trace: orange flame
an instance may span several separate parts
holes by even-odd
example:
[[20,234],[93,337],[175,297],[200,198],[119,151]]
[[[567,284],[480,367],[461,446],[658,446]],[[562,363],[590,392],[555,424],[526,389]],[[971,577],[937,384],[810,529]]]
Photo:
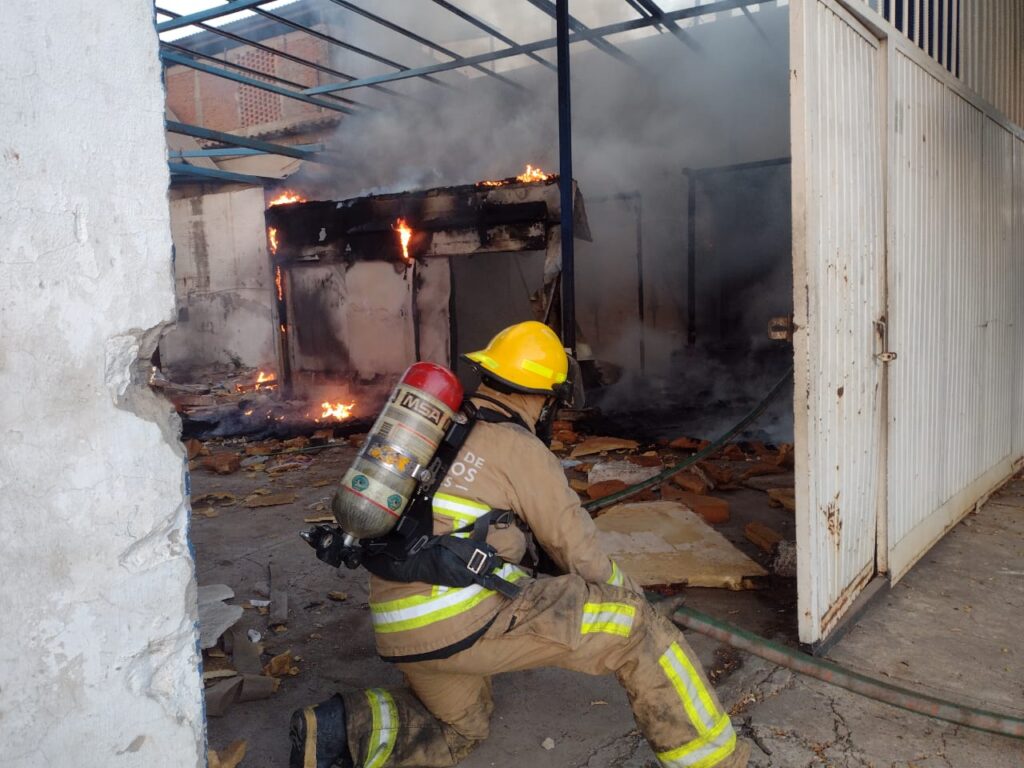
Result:
[[283,301],[283,287],[282,276],[280,266],[276,266],[275,269],[275,283],[277,294],[278,301]]
[[349,419],[355,406],[355,402],[351,402],[346,404],[340,402],[332,403],[328,401],[321,402],[322,409],[321,418],[327,418],[332,417],[338,421],[343,421]]
[[271,386],[276,383],[276,374],[272,372],[266,372],[262,371],[259,371],[255,386],[255,389],[260,389],[262,385],[267,384]]
[[551,178],[551,174],[547,174],[538,168],[534,168],[532,165],[528,164],[524,173],[517,176],[516,179],[521,182],[527,183],[545,181]]
[[404,219],[405,218],[398,218],[393,228],[398,233],[402,250],[403,260],[408,264],[412,264],[413,260],[410,257],[408,248],[413,232]]
[[278,235],[277,237],[278,230],[273,227],[269,227],[267,231],[268,233],[268,238],[270,245],[270,249],[272,254],[276,254],[278,249]]
[[291,190],[285,190],[280,194],[268,203],[268,207],[271,207],[279,205],[306,202],[307,200],[298,193]]

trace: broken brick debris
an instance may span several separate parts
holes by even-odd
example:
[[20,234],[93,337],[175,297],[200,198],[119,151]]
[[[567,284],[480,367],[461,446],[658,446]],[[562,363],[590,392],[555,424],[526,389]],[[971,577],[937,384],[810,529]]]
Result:
[[728,522],[730,515],[730,506],[726,500],[710,496],[693,493],[666,484],[662,488],[661,498],[665,501],[681,502],[710,524],[716,525]]
[[299,436],[297,437],[285,440],[281,444],[284,449],[299,449],[308,447],[310,440],[304,436]]
[[602,452],[624,450],[624,451],[635,450],[639,445],[636,441],[627,439],[610,437],[592,437],[585,440],[576,446],[570,454],[572,458],[602,453]]
[[300,672],[290,649],[271,658],[267,664],[263,669],[264,676],[271,677],[296,676]]
[[684,436],[675,439],[669,442],[668,447],[676,449],[695,452],[704,449],[711,443],[706,440],[700,440],[693,438]]
[[577,478],[569,478],[569,486],[575,491],[579,493],[585,493],[588,491],[590,484],[585,480]]
[[292,503],[297,500],[296,494],[285,492],[279,493],[262,494],[254,493],[244,499],[243,506],[250,508],[256,508],[278,506]]
[[791,512],[796,512],[795,489],[791,488],[772,488],[767,491],[769,499],[769,505],[775,507],[782,507]]
[[744,451],[736,443],[730,443],[723,448],[717,455],[724,459],[734,461],[745,461],[747,457]]
[[628,456],[626,460],[631,463],[635,464],[642,467],[662,467],[663,463],[660,457],[655,454],[640,454],[642,455]]
[[689,468],[678,473],[671,478],[672,482],[685,491],[688,491],[695,494],[706,494],[709,490],[706,482],[700,477],[692,472]]
[[709,461],[700,461],[696,466],[700,468],[704,475],[712,480],[715,487],[719,487],[731,485],[734,480],[734,473],[732,469],[728,467],[724,467]]
[[184,444],[188,460],[194,459],[200,455],[204,447],[200,440],[191,438],[184,441]]
[[744,534],[746,538],[760,549],[767,554],[773,554],[779,543],[783,540],[783,536],[772,528],[762,523],[754,521],[747,524],[744,528]]
[[241,457],[235,453],[227,452],[221,452],[202,457],[200,461],[202,467],[219,474],[225,475],[234,473],[241,467]]
[[776,464],[765,462],[758,462],[746,468],[740,476],[740,480],[746,480],[753,477],[761,475],[768,475],[784,473],[786,470]]
[[618,479],[610,479],[597,482],[589,485],[586,490],[588,497],[593,500],[599,499],[624,490],[628,487],[627,483]]

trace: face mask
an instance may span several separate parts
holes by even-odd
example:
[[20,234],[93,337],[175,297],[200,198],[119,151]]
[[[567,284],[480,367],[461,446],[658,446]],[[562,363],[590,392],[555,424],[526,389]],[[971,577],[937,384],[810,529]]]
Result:
[[535,434],[546,446],[550,446],[552,438],[553,423],[559,404],[558,398],[546,398],[535,425]]

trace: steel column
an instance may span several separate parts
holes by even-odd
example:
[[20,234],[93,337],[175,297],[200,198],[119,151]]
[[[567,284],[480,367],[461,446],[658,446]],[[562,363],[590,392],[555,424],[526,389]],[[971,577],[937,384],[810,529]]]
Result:
[[570,68],[568,0],[557,0],[556,11],[558,109],[560,210],[561,232],[561,297],[562,343],[572,355],[576,354],[575,292],[574,275],[574,186],[573,181]]

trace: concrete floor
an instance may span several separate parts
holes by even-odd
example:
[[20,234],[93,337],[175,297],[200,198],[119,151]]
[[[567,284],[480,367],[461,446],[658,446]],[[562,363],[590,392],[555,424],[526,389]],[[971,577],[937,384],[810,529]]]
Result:
[[[273,698],[237,705],[223,717],[209,719],[209,745],[218,749],[237,739],[247,739],[249,749],[241,768],[285,765],[287,750],[287,722],[292,709],[327,698],[338,689],[401,684],[400,675],[376,657],[367,608],[366,575],[361,572],[337,572],[318,561],[296,534],[331,489],[315,484],[336,480],[347,466],[353,451],[347,447],[323,451],[308,468],[285,473],[274,479],[253,471],[218,477],[203,470],[193,472],[193,497],[215,490],[243,495],[259,487],[296,493],[297,500],[290,505],[257,509],[232,506],[219,509],[216,518],[194,517],[192,532],[200,584],[226,583],[236,591],[236,602],[255,597],[271,560],[283,567],[289,585],[291,617],[284,633],[268,631],[266,617],[246,609],[242,624],[264,633],[268,654],[289,650],[300,657],[298,676],[285,678]],[[893,590],[882,597],[832,652],[830,658],[860,671],[934,694],[1024,717],[1024,482],[1017,478],[953,531]],[[765,751],[755,747],[751,765],[760,768],[859,766],[1019,768],[1024,765],[1024,742],[968,730],[898,710],[790,673],[695,634],[688,638],[712,673],[737,725],[747,721]],[[612,678],[593,678],[552,669],[501,676],[495,680],[496,709],[490,739],[461,764],[465,768],[512,767],[528,761],[532,768],[601,767],[644,768],[655,765],[654,756],[637,732],[625,696]],[[689,590],[688,601],[694,607],[753,630],[792,640],[792,598],[781,590],[735,593],[719,590]],[[758,498],[738,490],[733,508],[743,510]],[[337,603],[326,598],[329,590],[345,591],[348,599]],[[549,736],[556,744],[549,752],[540,745]]]

